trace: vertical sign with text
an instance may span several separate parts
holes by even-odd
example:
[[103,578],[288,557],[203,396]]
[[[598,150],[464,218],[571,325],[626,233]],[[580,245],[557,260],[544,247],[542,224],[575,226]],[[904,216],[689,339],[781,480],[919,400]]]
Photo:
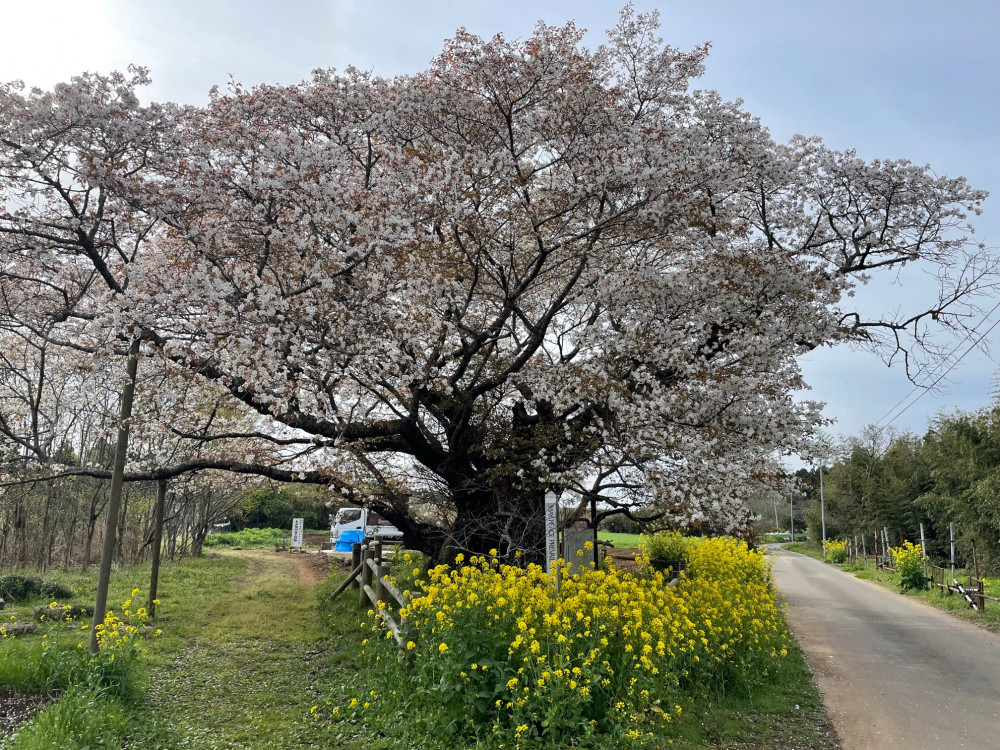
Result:
[[558,557],[558,496],[553,492],[548,492],[545,496],[545,501],[544,505],[545,511],[546,555],[546,570],[551,573],[554,569],[554,565]]
[[293,518],[291,547],[303,547],[303,538],[304,518]]

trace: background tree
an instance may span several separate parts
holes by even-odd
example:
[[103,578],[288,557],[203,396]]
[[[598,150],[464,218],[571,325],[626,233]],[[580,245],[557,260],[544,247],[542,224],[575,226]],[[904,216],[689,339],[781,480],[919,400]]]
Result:
[[970,566],[972,562],[972,539],[976,540],[976,547],[983,575],[996,575],[1000,569],[1000,407],[994,405],[975,412],[940,415],[932,424],[924,440],[923,455],[930,468],[928,485],[918,501],[919,505],[934,518],[941,555],[946,553],[950,522],[956,523],[959,560]]

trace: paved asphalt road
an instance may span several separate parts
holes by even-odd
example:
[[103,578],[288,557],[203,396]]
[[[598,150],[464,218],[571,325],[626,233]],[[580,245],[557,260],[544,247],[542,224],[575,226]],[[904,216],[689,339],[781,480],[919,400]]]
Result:
[[774,572],[777,589],[787,599],[789,623],[805,653],[833,723],[842,739],[844,750],[912,750],[1000,750],[1000,637],[921,603],[852,576],[812,558],[775,549]]

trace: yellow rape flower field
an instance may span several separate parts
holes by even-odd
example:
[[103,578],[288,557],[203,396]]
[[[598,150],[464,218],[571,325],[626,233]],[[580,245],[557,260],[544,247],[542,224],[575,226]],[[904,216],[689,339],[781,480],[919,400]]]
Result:
[[[373,637],[366,647],[380,682],[367,698],[380,712],[413,717],[423,735],[445,747],[664,747],[683,743],[691,728],[684,713],[729,700],[747,700],[774,681],[788,658],[791,642],[762,553],[730,538],[681,540],[688,568],[673,585],[660,572],[627,573],[609,564],[572,576],[560,561],[558,581],[535,564],[524,569],[502,564],[494,557],[478,557],[457,568],[436,567],[422,576],[419,567],[404,573],[411,581],[411,603],[397,613],[405,620],[409,636],[402,650],[389,638]],[[330,725],[363,722],[371,712],[332,701],[316,711]]]

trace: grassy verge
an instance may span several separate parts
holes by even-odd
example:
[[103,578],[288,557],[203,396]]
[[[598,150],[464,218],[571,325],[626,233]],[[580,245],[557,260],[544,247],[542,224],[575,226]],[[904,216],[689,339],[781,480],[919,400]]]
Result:
[[[793,542],[790,532],[778,532],[776,533],[769,533],[759,534],[756,540],[758,544]],[[808,535],[804,532],[796,532],[794,542],[804,542],[808,539]]]
[[737,697],[692,707],[683,726],[683,740],[671,746],[687,750],[699,748],[724,748],[728,750],[837,750],[840,745],[798,645],[792,645],[786,661],[768,686],[752,696]]
[[[18,750],[105,748],[145,750],[172,750],[176,748],[305,748],[325,745],[326,736],[308,712],[325,680],[326,664],[335,657],[326,646],[325,630],[316,613],[315,592],[302,586],[288,556],[261,553],[234,553],[165,567],[162,578],[158,625],[164,636],[147,642],[139,694],[134,701],[94,703],[92,696],[73,690],[64,694],[15,737],[0,745]],[[117,601],[149,571],[134,570],[115,576],[111,601]],[[38,648],[38,635],[0,643],[5,652],[17,656]],[[91,591],[87,577],[72,576],[82,593]]]
[[786,550],[818,559],[824,562],[824,557],[820,547],[811,543],[801,542],[784,544],[782,548]]

